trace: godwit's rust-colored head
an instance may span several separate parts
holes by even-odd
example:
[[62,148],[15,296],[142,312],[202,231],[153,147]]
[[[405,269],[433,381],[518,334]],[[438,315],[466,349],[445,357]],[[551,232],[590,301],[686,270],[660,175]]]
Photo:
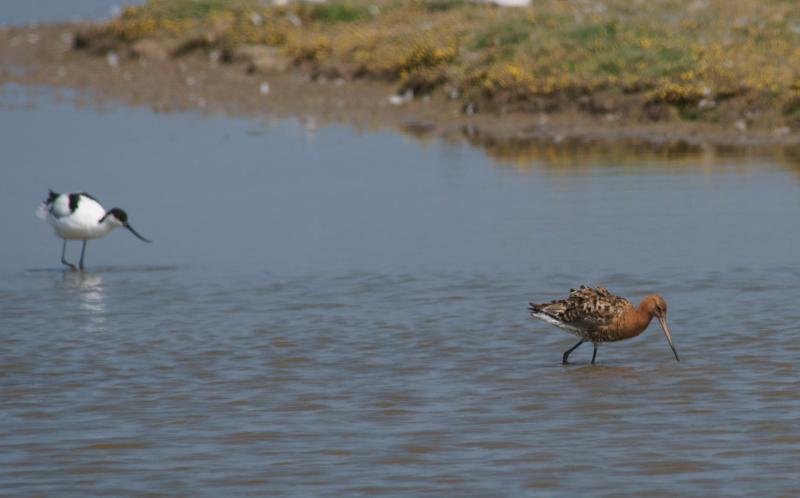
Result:
[[670,347],[677,361],[680,361],[678,354],[672,340],[666,320],[667,312],[667,303],[659,294],[653,294],[644,298],[640,305],[640,309],[658,320],[664,333]]

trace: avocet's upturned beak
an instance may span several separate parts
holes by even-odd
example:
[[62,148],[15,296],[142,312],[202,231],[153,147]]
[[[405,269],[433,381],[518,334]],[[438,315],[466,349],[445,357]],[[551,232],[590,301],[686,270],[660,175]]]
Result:
[[675,357],[676,361],[680,361],[678,354],[676,350],[672,341],[670,333],[665,318],[657,317],[671,349]]
[[145,238],[138,233],[133,229],[133,227],[126,223],[124,226],[134,235],[138,238],[144,242],[151,243],[152,243],[152,241]]

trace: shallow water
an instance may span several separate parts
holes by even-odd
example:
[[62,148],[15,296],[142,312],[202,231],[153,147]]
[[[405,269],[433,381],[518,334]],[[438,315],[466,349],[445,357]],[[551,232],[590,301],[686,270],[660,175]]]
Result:
[[[186,114],[162,115],[139,109],[73,104],[75,96],[8,86],[0,92],[3,162],[0,186],[0,227],[5,235],[0,255],[0,488],[12,495],[109,495],[159,493],[185,495],[353,496],[798,495],[800,372],[798,366],[800,168],[789,161],[756,155],[726,157],[592,154],[565,148],[494,160],[465,144],[421,143],[392,133],[359,134],[342,126],[308,130],[294,122],[260,122]],[[600,348],[597,366],[590,366],[591,346],[577,349],[568,368],[558,363],[574,338],[526,316],[527,301],[554,299],[579,283],[600,283],[635,300],[656,290],[669,301],[669,323],[682,361],[676,364],[656,324],[639,338]],[[86,274],[63,272],[59,266],[60,243],[33,212],[48,190],[88,190],[107,205],[126,208],[137,231],[156,241],[150,246],[121,231],[88,244]],[[68,258],[77,259],[79,246],[73,243]]]
[[0,12],[0,26],[14,26],[34,23],[106,19],[118,13],[123,5],[143,4],[145,0],[7,0],[3,0]]

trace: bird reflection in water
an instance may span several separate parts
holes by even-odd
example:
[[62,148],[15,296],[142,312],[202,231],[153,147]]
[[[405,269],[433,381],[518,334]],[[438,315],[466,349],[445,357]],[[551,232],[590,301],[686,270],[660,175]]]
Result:
[[67,292],[70,296],[78,298],[79,308],[85,318],[85,331],[92,332],[104,329],[106,321],[106,291],[102,275],[74,272],[64,272],[57,286]]

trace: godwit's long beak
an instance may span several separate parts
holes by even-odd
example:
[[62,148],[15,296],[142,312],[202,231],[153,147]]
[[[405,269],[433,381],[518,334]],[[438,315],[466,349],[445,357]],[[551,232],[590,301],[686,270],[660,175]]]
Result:
[[138,238],[143,241],[148,243],[152,243],[152,241],[145,238],[135,231],[129,224],[125,224],[124,226],[132,233]]
[[680,361],[678,354],[675,348],[665,319],[660,317],[657,317],[671,349],[674,354],[676,361]]

